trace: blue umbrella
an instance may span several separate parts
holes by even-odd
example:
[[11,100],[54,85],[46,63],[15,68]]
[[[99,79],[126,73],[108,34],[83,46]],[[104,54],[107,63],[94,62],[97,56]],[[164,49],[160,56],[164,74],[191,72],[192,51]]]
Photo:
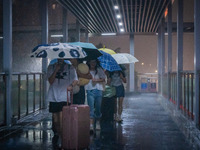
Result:
[[103,54],[91,43],[79,42],[73,42],[71,43],[67,43],[67,44],[76,46],[80,46],[86,53],[88,55],[84,58],[82,59],[87,60],[92,60],[96,59]]
[[105,52],[101,51],[101,52],[103,55],[99,57],[98,58],[99,62],[100,60],[100,64],[102,68],[111,72],[114,71],[121,71],[121,68],[120,67],[113,57],[109,54]]
[[[58,59],[54,59],[50,61],[49,65],[50,65],[54,64],[58,62]],[[70,64],[72,63],[68,60],[64,60],[64,61],[66,64]]]

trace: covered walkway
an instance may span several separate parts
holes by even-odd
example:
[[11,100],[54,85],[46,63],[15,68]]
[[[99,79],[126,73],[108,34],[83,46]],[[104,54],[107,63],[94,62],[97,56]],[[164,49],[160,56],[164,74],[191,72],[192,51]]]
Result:
[[[171,103],[170,103],[164,98],[154,93],[142,93],[144,94],[136,93],[127,93],[124,103],[123,120],[123,124],[113,123],[102,123],[102,128],[101,132],[97,130],[96,134],[91,135],[90,150],[98,150],[96,149],[104,150],[134,150],[132,149],[141,150],[186,150],[199,149],[198,140],[199,130],[195,128],[194,123],[185,118],[181,112],[176,110],[172,107],[176,107]],[[52,143],[52,139],[53,133],[51,129],[51,117],[46,110],[39,113],[34,117],[32,116],[25,121],[19,124],[21,125],[14,126],[8,130],[0,133],[1,138],[0,143],[1,150],[14,150],[12,149],[28,150],[53,149]],[[13,132],[10,136],[5,136],[12,132]],[[188,128],[191,132],[186,132]]]

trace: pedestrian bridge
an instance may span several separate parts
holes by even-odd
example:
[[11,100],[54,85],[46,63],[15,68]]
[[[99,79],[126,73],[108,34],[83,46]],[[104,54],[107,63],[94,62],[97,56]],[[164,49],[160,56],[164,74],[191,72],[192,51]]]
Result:
[[[101,122],[101,131],[96,131],[96,133],[91,135],[89,148],[92,150],[100,149],[126,150],[132,149],[143,150],[169,150],[173,149],[178,150],[183,150],[199,149],[199,139],[200,131],[195,126],[195,125],[182,110],[177,110],[173,103],[160,95],[155,93],[126,93],[123,108],[124,106],[123,116],[122,114],[123,121],[122,123],[110,122]],[[34,150],[43,149],[53,149],[52,141],[53,133],[51,129],[51,114],[46,110],[41,110],[40,112],[34,113],[25,119],[22,120],[12,127],[5,127],[0,130],[0,145],[2,150],[15,149],[25,150],[30,149]]]
[[[156,78],[156,82],[152,83],[153,90],[148,88],[148,84],[138,84],[148,89],[138,90],[135,84],[136,75],[135,70],[139,72],[148,73],[142,66],[138,67],[134,64],[129,65],[128,82],[129,91],[136,91],[133,93],[127,93],[124,101],[123,124],[113,123],[102,123],[102,130],[91,136],[90,149],[149,149],[156,150],[173,149],[188,150],[195,149],[199,149],[199,128],[200,120],[199,98],[200,44],[200,10],[200,0],[167,0],[163,1],[159,0],[117,0],[113,1],[103,0],[72,0],[37,0],[33,1],[13,0],[0,0],[0,18],[1,22],[0,27],[0,95],[0,143],[1,149],[53,149],[52,140],[53,134],[51,128],[51,114],[48,113],[47,101],[45,97],[47,90],[47,83],[45,78],[48,61],[46,58],[40,60],[32,59],[28,56],[35,45],[48,43],[81,41],[86,42],[93,42],[96,46],[101,39],[101,33],[108,32],[113,32],[118,36],[108,37],[121,46],[125,41],[128,47],[123,47],[132,55],[144,49],[142,59],[151,49],[157,51],[151,61],[156,60],[156,77],[146,78],[151,80]],[[112,45],[112,43],[105,37],[104,42]],[[192,66],[187,72],[187,63]],[[59,34],[63,36],[54,38]],[[192,42],[187,45],[187,41]],[[117,10],[114,6],[118,6]],[[121,12],[121,16],[117,13]],[[148,38],[144,37],[148,34]],[[165,46],[169,47],[165,50]],[[165,55],[167,52],[167,60]]]

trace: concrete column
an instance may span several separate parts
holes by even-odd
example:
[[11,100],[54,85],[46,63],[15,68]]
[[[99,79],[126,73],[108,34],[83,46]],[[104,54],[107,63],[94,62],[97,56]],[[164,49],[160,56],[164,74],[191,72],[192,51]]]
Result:
[[161,69],[162,71],[161,64],[161,24],[158,29],[158,39],[157,54],[157,63],[158,77],[158,93],[161,93]]
[[178,5],[177,22],[177,62],[176,60],[177,64],[176,63],[177,67],[177,109],[180,109],[180,105],[182,100],[182,81],[181,76],[183,69],[183,0],[178,0]]
[[89,39],[88,32],[86,29],[85,34],[85,38],[87,43],[89,43]]
[[163,87],[167,85],[164,85],[164,80],[165,66],[165,20],[166,19],[162,18],[161,23],[161,94],[164,95]]
[[[42,14],[42,44],[47,44],[48,42],[48,33],[49,35],[48,28],[48,0],[42,0],[41,2],[42,8],[41,6],[42,10],[41,12],[42,12],[41,16]],[[48,61],[47,58],[42,58],[42,71],[45,75],[45,78],[43,79],[44,97],[43,96],[44,100],[43,107],[46,108],[47,108],[47,102],[46,98],[47,90],[47,81],[46,77]]]
[[195,113],[195,124],[198,125],[199,125],[199,81],[200,65],[200,35],[199,37],[200,33],[200,10],[199,12],[200,6],[200,2],[199,0],[195,0],[194,3],[194,69],[195,77],[194,75],[195,81],[195,103],[194,107]]
[[168,101],[169,100],[171,96],[171,91],[170,93],[171,89],[171,84],[170,80],[171,82],[170,75],[171,71],[172,73],[172,5],[171,0],[168,6],[168,20],[167,24],[168,38],[168,57],[167,61],[168,65],[168,73],[167,77],[168,81],[168,95],[167,93],[168,97]]
[[[134,63],[133,63],[129,65],[129,91],[131,92],[135,91],[135,78],[134,67]],[[132,33],[130,33],[130,54],[134,56],[134,34]]]
[[80,24],[78,20],[76,20],[76,42],[80,42]]
[[12,109],[11,104],[12,96],[11,98],[12,84],[12,0],[3,0],[3,70],[6,74],[7,75],[6,80],[6,109],[6,124],[7,126],[11,125]]
[[68,42],[68,20],[67,15],[68,13],[67,8],[66,10],[63,6],[63,22],[62,26],[63,30],[63,43]]

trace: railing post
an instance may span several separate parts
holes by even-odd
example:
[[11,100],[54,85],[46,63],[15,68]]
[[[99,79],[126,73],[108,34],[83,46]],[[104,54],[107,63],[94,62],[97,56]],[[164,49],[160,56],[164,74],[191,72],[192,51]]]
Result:
[[40,84],[39,86],[40,92],[39,98],[40,96],[39,103],[39,107],[41,110],[42,106],[42,74],[40,74],[40,83],[39,81]]
[[11,125],[12,112],[11,105],[12,93],[11,95],[12,87],[12,0],[3,0],[3,71],[7,74],[6,83],[6,125],[9,126]]
[[35,107],[36,109],[35,104],[36,106],[36,101],[35,96],[36,98],[35,94],[36,90],[36,78],[34,73],[33,75],[33,112],[35,112]]
[[[42,44],[47,44],[48,42],[48,32],[49,34],[48,29],[48,0],[43,0],[41,1],[42,7],[41,6],[42,10],[41,13],[42,11]],[[44,104],[43,107],[46,108],[47,108],[47,102],[46,98],[47,90],[47,82],[45,76],[43,79],[43,88],[44,96],[43,94],[44,98],[43,96],[44,100]],[[42,71],[46,76],[47,70],[47,58],[43,58],[42,61]]]
[[21,106],[20,103],[21,105],[20,94],[21,96],[20,91],[21,82],[21,78],[20,74],[16,76],[18,76],[18,119],[20,119],[21,107]]
[[192,116],[191,116],[193,120],[194,118],[193,119],[194,115],[193,117],[194,113],[193,110],[194,112],[193,106],[194,108],[193,104],[194,100],[193,98],[194,94],[193,95],[194,89],[193,85],[194,87],[193,83],[194,79],[193,81],[194,77],[194,74],[191,74],[191,110]]
[[180,109],[180,105],[182,98],[182,89],[181,80],[181,76],[183,69],[183,0],[178,0],[178,6],[177,23],[177,109]]
[[28,115],[29,111],[29,93],[28,95],[29,91],[29,76],[27,73],[26,78],[26,115]]
[[[129,65],[129,90],[130,92],[134,92],[135,90],[135,75],[134,71],[135,65],[133,64],[135,63]],[[130,36],[130,41],[129,39],[130,45],[130,55],[131,53],[134,57],[134,34],[132,33],[130,33],[129,38]]]
[[198,125],[199,125],[199,103],[200,105],[199,100],[200,100],[199,95],[199,85],[200,87],[199,80],[200,63],[200,36],[199,38],[200,32],[200,12],[199,10],[200,6],[200,2],[199,0],[195,0],[194,3],[194,67],[195,89],[195,124]]
[[170,74],[172,71],[172,3],[170,0],[168,7],[168,21],[167,25],[168,37],[168,56],[167,60],[169,61],[167,61],[168,65],[168,101],[171,97],[171,78]]

